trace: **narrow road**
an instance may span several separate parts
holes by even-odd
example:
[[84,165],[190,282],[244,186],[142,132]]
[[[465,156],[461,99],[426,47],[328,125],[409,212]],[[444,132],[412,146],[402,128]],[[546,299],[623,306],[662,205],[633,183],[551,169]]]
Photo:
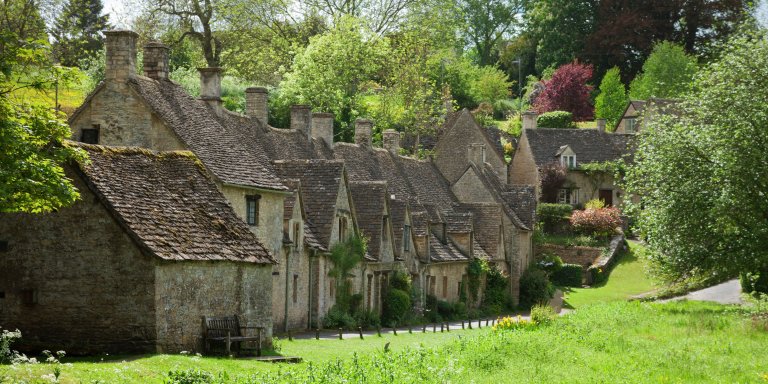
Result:
[[662,301],[672,301],[685,299],[696,301],[709,301],[724,304],[742,304],[743,302],[741,295],[741,287],[737,278],[723,283],[697,291],[691,292],[687,295]]

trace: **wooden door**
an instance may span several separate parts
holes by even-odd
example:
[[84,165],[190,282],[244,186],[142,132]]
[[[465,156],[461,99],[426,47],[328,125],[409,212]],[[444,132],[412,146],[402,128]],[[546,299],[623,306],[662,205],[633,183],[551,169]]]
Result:
[[603,189],[599,190],[599,199],[604,201],[606,207],[608,206],[612,206],[613,204],[613,190],[609,189]]

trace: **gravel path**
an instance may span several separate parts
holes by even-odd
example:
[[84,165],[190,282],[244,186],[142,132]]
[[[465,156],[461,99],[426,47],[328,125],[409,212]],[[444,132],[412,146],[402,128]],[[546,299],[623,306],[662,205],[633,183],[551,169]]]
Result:
[[666,300],[661,302],[680,300],[684,299],[696,301],[710,301],[725,304],[742,304],[741,289],[738,279],[734,279],[723,283],[697,291],[691,292],[687,295]]

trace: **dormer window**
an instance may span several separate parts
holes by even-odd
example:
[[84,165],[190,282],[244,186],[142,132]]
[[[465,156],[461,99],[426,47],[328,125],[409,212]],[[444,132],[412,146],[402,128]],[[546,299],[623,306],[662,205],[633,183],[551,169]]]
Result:
[[628,133],[636,133],[637,125],[637,119],[634,117],[630,118],[626,118],[625,123],[625,131]]
[[560,159],[563,166],[570,169],[576,168],[576,156],[574,155],[562,155]]
[[251,226],[258,226],[259,207],[260,195],[247,195],[246,198],[246,223]]

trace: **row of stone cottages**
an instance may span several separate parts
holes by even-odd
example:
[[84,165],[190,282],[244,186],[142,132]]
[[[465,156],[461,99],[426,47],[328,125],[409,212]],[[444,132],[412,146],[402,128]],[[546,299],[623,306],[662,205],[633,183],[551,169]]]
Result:
[[433,160],[419,160],[399,155],[399,132],[384,132],[384,148],[371,147],[372,123],[363,119],[356,123],[354,144],[333,142],[333,115],[313,112],[306,106],[293,106],[289,130],[267,126],[267,90],[249,87],[245,116],[224,109],[220,97],[220,68],[201,68],[201,96],[195,99],[168,78],[168,47],[151,42],[143,49],[143,75],[135,73],[137,34],[131,31],[106,31],[106,77],[70,118],[72,137],[90,155],[91,163],[66,167],[82,196],[75,205],[46,215],[0,214],[0,326],[23,331],[25,348],[63,348],[73,353],[201,350],[201,316],[238,314],[250,326],[265,326],[268,343],[273,331],[313,328],[334,304],[336,283],[329,276],[328,250],[337,242],[355,233],[368,237],[368,253],[350,278],[355,292],[362,294],[364,309],[381,311],[381,294],[393,270],[408,272],[420,293],[456,302],[465,288],[466,268],[471,258],[485,258],[509,275],[511,296],[517,299],[520,275],[532,260],[531,237],[535,219],[535,188],[511,183],[512,168],[505,161],[497,134],[479,126],[468,111],[453,112],[439,132]]

